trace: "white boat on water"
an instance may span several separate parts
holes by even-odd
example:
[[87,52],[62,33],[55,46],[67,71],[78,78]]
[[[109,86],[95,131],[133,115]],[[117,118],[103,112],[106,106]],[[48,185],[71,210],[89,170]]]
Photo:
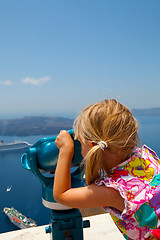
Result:
[[25,216],[21,213],[12,207],[13,208],[9,208],[5,207],[3,210],[4,213],[9,217],[10,221],[18,227],[22,229],[33,227],[36,227],[37,226],[36,222],[32,219]]
[[8,186],[6,190],[6,192],[10,192],[12,188],[12,186]]
[[31,146],[32,145],[25,141],[17,141],[13,143],[2,143],[1,141],[0,147],[0,151],[13,150],[22,149],[27,148]]

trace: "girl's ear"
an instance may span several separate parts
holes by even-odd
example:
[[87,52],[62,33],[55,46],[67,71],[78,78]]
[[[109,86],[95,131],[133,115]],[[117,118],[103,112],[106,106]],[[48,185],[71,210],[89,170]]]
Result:
[[88,142],[90,147],[92,148],[94,145],[92,144],[94,143],[90,141]]

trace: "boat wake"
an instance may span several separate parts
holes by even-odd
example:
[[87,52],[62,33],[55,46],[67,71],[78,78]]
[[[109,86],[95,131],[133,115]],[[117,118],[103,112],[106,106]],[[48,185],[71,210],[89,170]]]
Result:
[[27,143],[29,142],[23,141],[17,141],[13,143],[5,143],[7,144],[1,143],[0,146],[0,151],[16,150],[21,149],[29,148],[32,144]]

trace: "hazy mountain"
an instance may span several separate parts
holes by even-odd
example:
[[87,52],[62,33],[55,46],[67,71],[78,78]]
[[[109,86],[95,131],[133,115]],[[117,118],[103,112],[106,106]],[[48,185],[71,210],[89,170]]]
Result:
[[132,109],[132,113],[135,115],[140,116],[144,115],[142,116],[150,116],[148,115],[153,116],[160,116],[160,108],[150,108],[146,109]]
[[[67,130],[72,129],[73,123],[73,119],[71,119],[60,117],[35,117],[31,116],[29,117],[0,120],[0,135],[7,136],[19,136],[40,135],[54,135],[58,134],[60,130],[64,129]],[[160,116],[160,108],[151,108],[147,109],[132,109],[132,113],[136,116]]]
[[73,119],[71,119],[60,117],[34,117],[30,116],[32,117],[28,117],[12,119],[0,120],[0,135],[7,136],[19,136],[38,135],[45,135],[56,134],[61,130],[63,129],[68,130],[72,128],[73,123]]

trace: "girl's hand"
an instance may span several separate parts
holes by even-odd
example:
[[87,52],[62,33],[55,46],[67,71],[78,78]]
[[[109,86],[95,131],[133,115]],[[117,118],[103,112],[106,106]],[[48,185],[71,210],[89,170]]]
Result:
[[70,135],[66,130],[62,130],[62,132],[61,130],[55,141],[56,146],[58,147],[60,151],[65,151],[65,153],[68,153],[73,154],[74,152],[74,143]]

